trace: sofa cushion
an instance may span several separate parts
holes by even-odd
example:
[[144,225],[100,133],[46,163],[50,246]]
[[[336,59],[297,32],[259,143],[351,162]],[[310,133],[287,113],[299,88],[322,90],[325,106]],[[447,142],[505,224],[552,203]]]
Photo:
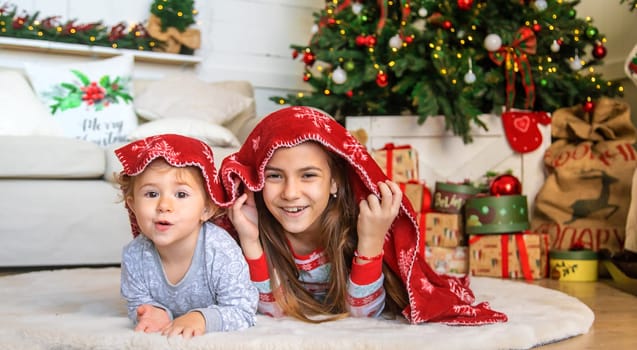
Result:
[[199,139],[207,143],[212,147],[216,146],[223,147],[237,147],[241,144],[232,132],[223,126],[214,124],[203,120],[190,118],[184,118],[176,119],[170,118],[168,119],[161,119],[147,122],[140,125],[129,136],[129,140],[139,140],[154,135],[172,133],[191,137]]
[[132,87],[133,57],[129,55],[121,55],[113,58],[84,62],[61,64],[40,64],[30,63],[25,65],[26,72],[36,93],[44,104],[49,108],[54,120],[62,127],[66,136],[92,141],[99,145],[104,146],[126,140],[126,136],[137,127],[137,118],[134,111]]
[[105,160],[104,149],[91,142],[63,137],[40,135],[30,136],[0,136],[0,165],[0,178],[44,178],[55,179],[72,178],[76,179],[83,178],[101,178],[105,170]]
[[0,106],[2,106],[2,117],[0,117],[0,135],[54,135],[58,136],[63,134],[62,128],[54,122],[52,116],[44,105],[39,100],[33,91],[26,78],[21,72],[9,70],[0,71]]
[[214,83],[209,83],[199,79],[196,75],[188,73],[182,73],[151,82],[140,92],[135,101],[135,110],[140,117],[149,120],[169,118],[189,118],[198,119],[221,125],[233,119],[253,103],[253,98],[224,87]]

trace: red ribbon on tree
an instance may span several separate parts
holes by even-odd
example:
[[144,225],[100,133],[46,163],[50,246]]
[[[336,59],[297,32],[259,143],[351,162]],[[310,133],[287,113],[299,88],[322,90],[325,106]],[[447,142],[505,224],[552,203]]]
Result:
[[529,109],[533,108],[535,97],[535,88],[531,73],[531,66],[529,61],[527,55],[536,53],[537,41],[535,34],[529,27],[522,27],[515,35],[514,39],[510,46],[503,46],[498,50],[494,52],[490,52],[489,55],[492,61],[499,65],[505,64],[506,94],[506,111],[512,108],[515,97],[515,76],[518,71],[520,74],[526,95],[524,106]]

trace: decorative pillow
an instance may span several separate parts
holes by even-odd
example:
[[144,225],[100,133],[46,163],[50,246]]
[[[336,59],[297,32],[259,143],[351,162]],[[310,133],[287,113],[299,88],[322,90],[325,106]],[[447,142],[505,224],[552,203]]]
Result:
[[140,93],[136,96],[135,107],[137,114],[144,119],[152,120],[168,118],[190,118],[203,120],[220,125],[233,118],[251,105],[253,99],[232,91],[226,90],[199,79],[193,74],[178,74],[152,82]]
[[133,58],[130,54],[93,62],[58,65],[25,64],[27,74],[36,93],[49,109],[54,119],[62,128],[65,136],[88,140],[104,147],[114,143],[125,141],[128,134],[137,127],[137,119],[134,111],[132,89]]
[[141,124],[138,128],[129,135],[129,139],[132,141],[154,135],[170,133],[183,135],[199,139],[207,143],[211,146],[224,147],[239,147],[240,143],[234,134],[225,127],[201,120],[190,118],[184,118],[176,119],[173,118],[169,119],[160,119]]
[[54,122],[51,115],[38,99],[25,77],[20,72],[7,70],[5,71],[0,71],[0,105],[2,109],[2,115],[0,118],[0,135],[26,136],[34,135],[63,136],[62,128]]

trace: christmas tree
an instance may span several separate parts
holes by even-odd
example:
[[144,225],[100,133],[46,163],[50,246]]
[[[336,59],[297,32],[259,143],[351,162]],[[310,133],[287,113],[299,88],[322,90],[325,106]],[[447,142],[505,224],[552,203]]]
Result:
[[592,111],[596,99],[602,96],[621,96],[623,89],[620,85],[603,79],[595,70],[607,53],[604,36],[589,18],[578,18],[576,8],[579,1],[553,0],[387,0],[369,1],[327,0],[325,8],[314,13],[315,24],[308,44],[292,44],[293,57],[301,59],[305,65],[303,80],[310,84],[312,92],[270,97],[278,104],[307,105],[323,109],[342,121],[344,116],[417,114],[421,124],[430,116],[444,115],[447,129],[471,143],[470,129],[473,124],[484,127],[479,116],[484,113],[500,114],[504,110],[523,109],[536,111],[551,112],[558,108],[580,104]]
[[169,27],[174,27],[181,32],[185,31],[190,26],[196,22],[194,18],[198,12],[194,8],[194,0],[154,0],[150,10],[152,14],[158,17],[161,21],[161,28],[163,32]]

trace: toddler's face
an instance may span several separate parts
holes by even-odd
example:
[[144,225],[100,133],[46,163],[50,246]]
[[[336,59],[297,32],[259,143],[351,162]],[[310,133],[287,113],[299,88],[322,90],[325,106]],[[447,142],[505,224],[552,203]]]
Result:
[[133,195],[127,199],[127,203],[136,216],[137,222],[142,233],[154,242],[156,246],[167,246],[186,239],[196,237],[203,222],[212,216],[212,209],[205,192],[202,177],[196,168],[178,168],[171,166],[162,160],[155,160],[134,180]]

